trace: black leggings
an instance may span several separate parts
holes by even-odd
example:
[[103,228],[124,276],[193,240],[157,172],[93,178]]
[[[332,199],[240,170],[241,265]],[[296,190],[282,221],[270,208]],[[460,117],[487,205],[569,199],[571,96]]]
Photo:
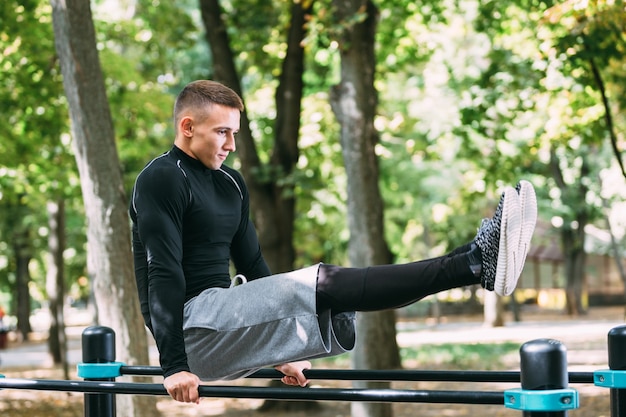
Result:
[[470,243],[458,248],[444,256],[405,264],[372,266],[363,268],[347,268],[333,265],[321,264],[318,273],[316,295],[317,311],[330,309],[335,313],[343,311],[374,311],[400,307],[411,304],[427,296],[445,290],[480,283],[480,279],[470,271],[467,253],[470,248]]

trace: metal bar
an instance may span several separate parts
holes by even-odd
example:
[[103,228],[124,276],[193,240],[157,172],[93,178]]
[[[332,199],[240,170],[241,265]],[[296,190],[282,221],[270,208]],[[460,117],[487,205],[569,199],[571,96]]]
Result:
[[[305,389],[258,387],[200,386],[199,393],[201,397],[270,399],[279,400],[315,400],[381,402],[478,404],[503,404],[503,392],[491,391],[443,391],[380,389],[350,389],[313,388]],[[0,388],[53,391],[120,394],[151,395],[168,395],[162,384],[115,382],[78,381],[0,378]]]
[[155,366],[146,366],[136,365],[132,366],[126,365],[122,365],[120,368],[120,373],[123,375],[146,376],[163,376],[163,372],[161,367]]
[[[436,371],[414,370],[368,370],[336,369],[311,369],[304,371],[305,376],[312,380],[338,380],[355,381],[359,380],[372,381],[392,381],[469,382],[509,382],[516,383],[520,382],[520,371]],[[124,366],[120,370],[122,375],[162,376],[162,369],[157,366]],[[594,383],[594,378],[593,372],[569,372],[569,383]],[[275,369],[267,368],[258,371],[247,377],[257,379],[280,379],[283,375]]]

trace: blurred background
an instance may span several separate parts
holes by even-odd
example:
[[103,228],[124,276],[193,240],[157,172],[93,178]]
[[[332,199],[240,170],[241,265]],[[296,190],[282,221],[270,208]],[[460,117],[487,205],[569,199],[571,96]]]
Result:
[[[83,1],[4,0],[0,9],[0,263],[1,348],[16,348],[30,340],[44,341],[54,364],[67,363],[69,342],[86,325],[101,323],[118,329],[130,321],[141,330],[143,321],[127,311],[136,304],[126,220],[99,221],[95,212],[125,211],[134,178],[148,161],[171,148],[173,137],[171,117],[174,98],[183,85],[196,79],[215,79],[232,87],[242,95],[246,106],[236,152],[227,163],[242,171],[250,188],[252,212],[271,271],[279,272],[319,262],[350,265],[403,262],[438,256],[473,238],[482,218],[491,216],[503,188],[523,178],[535,184],[540,217],[518,289],[509,297],[493,297],[474,286],[441,293],[373,322],[378,329],[382,320],[396,330],[468,320],[491,329],[544,317],[572,320],[603,316],[623,321],[625,293],[626,172],[624,168],[626,77],[626,11],[622,2],[513,0],[485,1],[211,0],[166,2],[153,0],[93,0],[87,10]],[[109,183],[122,196],[108,205],[97,201]],[[102,121],[107,128],[79,129],[82,119]],[[80,51],[94,51],[96,71],[84,65],[90,57]],[[107,160],[115,169],[97,167],[96,160]],[[101,266],[106,258],[125,272]],[[81,105],[87,116],[91,105],[92,118],[76,116]],[[95,147],[96,143],[112,146],[113,153]],[[95,159],[85,158],[82,149],[91,149]],[[108,230],[121,239],[121,244],[109,239]],[[150,349],[150,342],[129,351]],[[74,62],[62,51],[73,50]],[[361,247],[375,254],[368,258]]]

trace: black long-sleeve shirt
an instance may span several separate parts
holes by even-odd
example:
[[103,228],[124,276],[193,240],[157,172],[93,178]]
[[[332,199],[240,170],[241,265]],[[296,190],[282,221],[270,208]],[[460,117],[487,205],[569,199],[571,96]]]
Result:
[[156,341],[160,356],[160,361],[165,377],[180,371],[189,371],[183,336],[183,304],[209,287],[230,287],[229,268],[231,257],[238,273],[243,274],[250,280],[270,275],[269,269],[261,253],[255,229],[249,217],[249,196],[243,177],[236,171],[226,165],[217,170],[209,169],[174,146],[170,151],[152,160],[137,177],[133,191],[129,212],[133,223],[132,229],[135,272],[142,314]]

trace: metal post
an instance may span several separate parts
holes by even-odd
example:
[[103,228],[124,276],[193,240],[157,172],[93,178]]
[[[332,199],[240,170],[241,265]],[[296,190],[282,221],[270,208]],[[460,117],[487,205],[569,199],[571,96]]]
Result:
[[[626,371],[626,326],[622,325],[611,329],[608,334],[608,362],[610,370]],[[611,417],[626,417],[626,389],[621,389],[611,388],[610,391]]]
[[[82,334],[82,361],[85,363],[106,363],[115,361],[115,332],[110,328],[102,326],[92,326],[85,329]],[[84,413],[85,417],[116,417],[116,407],[115,394],[107,393],[84,393]],[[87,379],[84,380],[93,381],[114,381],[114,378],[97,378]]]
[[[550,339],[539,339],[523,344],[520,349],[520,374],[521,386],[523,390],[546,390],[563,389],[568,387],[568,378],[566,348],[561,342]],[[567,411],[532,412],[524,411],[523,417],[567,417]]]

